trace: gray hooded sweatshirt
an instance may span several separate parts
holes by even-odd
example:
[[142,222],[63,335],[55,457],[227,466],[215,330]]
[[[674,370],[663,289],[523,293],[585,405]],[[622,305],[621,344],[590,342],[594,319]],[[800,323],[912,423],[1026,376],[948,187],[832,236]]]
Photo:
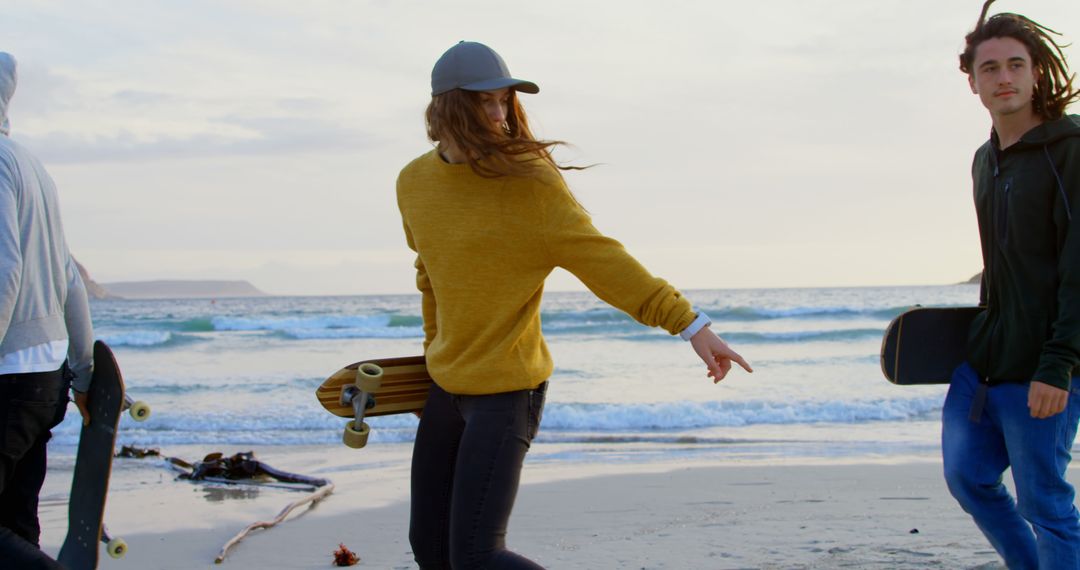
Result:
[[8,106],[16,87],[16,61],[11,55],[0,51],[0,356],[54,341],[69,340],[68,366],[75,375],[72,385],[76,390],[87,391],[91,380],[93,335],[86,290],[66,243],[61,222],[56,187],[41,162],[23,147],[9,138]]

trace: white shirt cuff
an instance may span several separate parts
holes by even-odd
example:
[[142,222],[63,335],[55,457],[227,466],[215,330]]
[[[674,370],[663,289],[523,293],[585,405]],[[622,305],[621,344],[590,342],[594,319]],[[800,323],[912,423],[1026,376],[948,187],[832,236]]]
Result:
[[682,339],[688,341],[703,328],[711,323],[711,321],[705,313],[699,311],[694,321],[682,331],[678,334]]

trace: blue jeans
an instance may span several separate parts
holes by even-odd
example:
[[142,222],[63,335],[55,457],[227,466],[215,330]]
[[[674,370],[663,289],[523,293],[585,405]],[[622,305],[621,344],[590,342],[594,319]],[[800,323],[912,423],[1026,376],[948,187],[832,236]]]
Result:
[[[989,388],[983,411],[977,423],[969,419],[973,399],[979,385],[979,375],[965,362],[955,370],[943,409],[942,445],[945,476],[949,490],[982,531],[1010,569],[1080,570],[1080,514],[1074,504],[1074,488],[1064,479],[1080,417],[1080,379],[1074,379],[1066,411],[1046,419],[1033,419],[1027,406],[1028,384],[1001,384]],[[1002,483],[1002,474],[1011,467],[1017,494],[1015,502]]]

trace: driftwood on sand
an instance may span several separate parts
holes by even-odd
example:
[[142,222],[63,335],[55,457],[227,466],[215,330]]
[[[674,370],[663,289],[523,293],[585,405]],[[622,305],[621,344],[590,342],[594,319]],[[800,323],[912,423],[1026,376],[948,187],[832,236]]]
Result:
[[215,563],[220,564],[225,558],[229,549],[243,539],[253,530],[273,527],[284,520],[289,513],[296,508],[307,503],[313,503],[317,502],[334,491],[334,486],[331,482],[327,484],[314,493],[302,499],[289,504],[273,519],[269,521],[259,521],[251,524],[244,529],[225,544],[215,559]]
[[249,451],[227,456],[221,453],[209,453],[203,460],[191,463],[179,458],[163,456],[157,449],[142,449],[124,445],[117,455],[121,457],[141,458],[148,457],[162,457],[171,468],[180,472],[179,478],[194,481],[204,481],[222,484],[234,484],[283,488],[294,490],[315,490],[309,496],[290,503],[272,520],[255,522],[249,525],[225,544],[214,561],[219,564],[226,558],[228,550],[254,530],[270,528],[283,521],[294,509],[309,503],[313,505],[333,492],[334,486],[331,480],[290,473],[273,468],[254,458],[254,453]]
[[129,446],[122,446],[116,456],[133,458],[160,457],[173,469],[180,473],[179,478],[188,480],[230,484],[262,486],[279,486],[285,488],[320,488],[330,483],[328,479],[317,478],[278,470],[256,459],[253,451],[241,452],[228,457],[219,452],[207,454],[203,460],[192,463],[180,458],[164,456],[158,449]]

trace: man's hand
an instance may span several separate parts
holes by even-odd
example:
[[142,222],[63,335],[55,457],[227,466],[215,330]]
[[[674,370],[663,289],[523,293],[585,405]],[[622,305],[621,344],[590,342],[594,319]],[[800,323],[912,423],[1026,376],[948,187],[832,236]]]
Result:
[[723,379],[731,368],[733,361],[752,374],[752,368],[739,354],[734,351],[721,339],[706,326],[695,334],[690,341],[696,353],[702,358],[709,370],[707,375],[713,378],[715,384]]
[[1067,405],[1069,392],[1034,379],[1030,384],[1028,399],[1028,405],[1032,417],[1040,419],[1048,418],[1064,411]]
[[72,390],[74,397],[74,401],[82,417],[82,425],[85,426],[89,425],[90,421],[90,415],[88,407],[88,394],[85,392],[81,392],[74,390]]

